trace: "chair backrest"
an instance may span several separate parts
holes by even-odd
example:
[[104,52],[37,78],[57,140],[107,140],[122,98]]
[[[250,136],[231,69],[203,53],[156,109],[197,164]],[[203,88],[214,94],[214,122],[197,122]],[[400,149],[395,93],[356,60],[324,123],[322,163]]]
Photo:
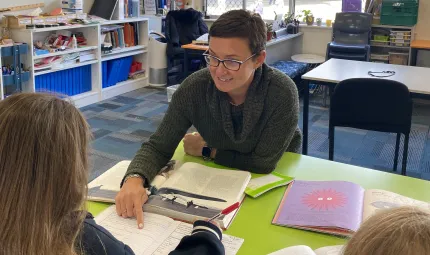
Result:
[[190,8],[191,9],[177,10],[169,11],[166,17],[166,36],[167,40],[179,46],[190,43],[202,35],[208,32],[208,28],[203,19],[202,13]]
[[337,43],[346,44],[369,44],[373,15],[368,13],[352,12],[343,12],[338,14],[337,12],[335,22],[333,25],[333,41]]
[[343,81],[338,84],[335,89],[330,102],[330,126],[340,126],[385,132],[400,133],[406,134],[410,132],[412,113],[412,102],[408,88],[402,83],[390,80],[367,78],[357,78]]

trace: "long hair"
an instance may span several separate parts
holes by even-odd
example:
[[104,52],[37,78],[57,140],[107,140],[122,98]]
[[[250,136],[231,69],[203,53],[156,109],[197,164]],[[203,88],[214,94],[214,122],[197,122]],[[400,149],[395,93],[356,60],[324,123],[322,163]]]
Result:
[[344,249],[343,255],[390,255],[394,254],[411,255],[419,255],[430,254],[430,213],[413,207],[398,207],[400,208],[388,209],[376,214],[365,221],[357,232],[353,236]]
[[87,150],[89,138],[89,131],[87,122],[80,112],[70,103],[51,95],[35,93],[23,93],[13,95],[0,102],[0,254],[15,255],[44,255],[57,254],[72,255],[77,254],[75,247],[75,240],[85,218],[81,210],[87,194],[87,173],[88,167]]

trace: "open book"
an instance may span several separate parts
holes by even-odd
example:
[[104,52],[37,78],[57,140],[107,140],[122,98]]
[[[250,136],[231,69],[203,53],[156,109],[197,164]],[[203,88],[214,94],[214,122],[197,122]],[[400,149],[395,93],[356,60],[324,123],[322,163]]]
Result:
[[[144,229],[137,229],[135,218],[122,218],[116,214],[115,206],[111,206],[95,218],[96,223],[105,228],[114,236],[119,240],[130,246],[136,255],[167,255],[176,248],[180,241],[183,237],[190,234],[193,228],[191,224],[180,222],[164,216],[145,212],[144,215]],[[222,241],[227,255],[235,255],[245,240],[243,239],[223,234]]]
[[341,254],[343,247],[342,245],[330,246],[319,248],[313,251],[310,247],[302,245],[297,245],[299,246],[294,246],[285,248],[275,252],[268,254],[269,255],[341,255]]
[[383,190],[371,189],[366,191],[360,186],[354,183],[342,181],[297,181],[290,184],[283,197],[276,213],[273,219],[272,224],[313,231],[343,236],[348,236],[357,231],[363,221],[379,210],[403,206],[414,206],[426,209],[430,209],[430,204],[428,203],[416,200],[391,192]]
[[[205,166],[200,164],[187,162],[178,167],[178,164],[170,166],[154,179],[148,201],[143,206],[144,211],[159,214],[183,221],[190,222],[200,219],[205,219],[210,218],[229,206],[244,199],[244,191],[251,177],[249,172],[234,170],[222,170]],[[91,182],[88,186],[88,200],[113,202],[116,195],[120,189],[120,183],[125,173],[130,161],[122,161]],[[217,221],[222,228],[227,228],[237,212],[237,210],[225,216],[221,216]]]

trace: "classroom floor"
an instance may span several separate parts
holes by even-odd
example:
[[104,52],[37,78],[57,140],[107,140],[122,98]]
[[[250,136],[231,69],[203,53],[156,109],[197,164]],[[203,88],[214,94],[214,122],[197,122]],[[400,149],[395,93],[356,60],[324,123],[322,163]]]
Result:
[[[91,154],[91,166],[90,181],[98,176],[121,160],[132,159],[142,142],[147,141],[148,137],[154,132],[160,123],[168,107],[166,89],[143,88],[88,106],[81,108],[91,127],[93,138]],[[335,135],[335,161],[391,172],[393,163],[395,140],[396,135],[377,132],[343,128],[337,128]],[[410,137],[407,171],[408,176],[430,180],[430,105],[414,105],[412,129]],[[327,107],[323,107],[321,95],[312,95],[311,99],[310,114],[309,155],[320,158],[328,159],[328,121],[329,111]],[[298,125],[302,126],[302,115]],[[401,168],[400,159],[397,174]],[[399,154],[402,155],[402,148]]]

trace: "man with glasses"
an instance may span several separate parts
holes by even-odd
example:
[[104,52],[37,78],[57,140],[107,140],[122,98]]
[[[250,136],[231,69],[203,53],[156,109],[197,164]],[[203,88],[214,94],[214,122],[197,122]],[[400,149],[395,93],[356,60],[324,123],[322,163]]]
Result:
[[[208,67],[189,76],[175,92],[164,119],[156,131],[137,153],[130,165],[122,182],[122,187],[116,199],[117,213],[125,217],[137,216],[138,224],[143,223],[142,205],[148,199],[143,187],[148,185],[167,162],[171,159],[179,143],[183,138],[184,150],[187,154],[203,158],[225,166],[250,171],[256,173],[270,173],[274,168],[285,151],[301,152],[301,133],[298,127],[299,109],[298,93],[294,82],[280,71],[271,68],[265,64],[266,27],[264,22],[258,14],[252,14],[243,10],[234,10],[221,15],[213,24],[209,32],[209,49],[204,55]],[[185,134],[192,125],[197,129],[198,133]]]

